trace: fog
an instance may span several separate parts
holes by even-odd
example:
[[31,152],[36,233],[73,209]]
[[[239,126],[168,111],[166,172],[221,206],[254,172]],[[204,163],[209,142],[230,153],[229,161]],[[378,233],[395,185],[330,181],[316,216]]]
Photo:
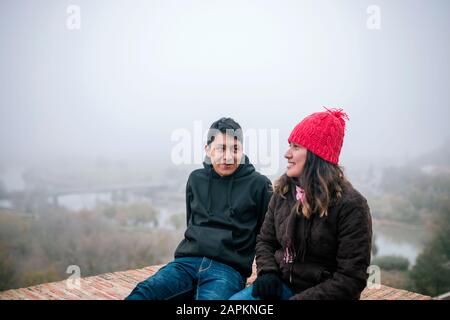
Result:
[[[32,1],[2,0],[0,6],[0,166],[52,166],[56,163],[88,163],[104,159],[128,163],[142,163],[156,171],[173,166],[171,151],[176,143],[171,137],[175,130],[185,129],[193,133],[195,121],[200,122],[204,132],[213,121],[223,116],[233,117],[246,130],[277,130],[277,143],[269,146],[272,159],[279,159],[278,174],[283,170],[282,156],[290,130],[307,114],[324,110],[322,106],[343,108],[350,115],[340,162],[345,166],[400,164],[436,148],[448,140],[450,56],[448,33],[450,21],[450,3],[446,1],[375,1],[380,10],[379,29],[368,28],[370,1],[102,1]],[[80,8],[80,29],[69,29],[68,22],[71,16],[67,11],[69,4]]]
[[185,190],[187,174],[202,163],[207,130],[212,122],[222,117],[233,117],[244,130],[244,150],[257,169],[274,181],[285,169],[284,153],[290,131],[304,116],[330,108],[343,108],[349,117],[340,162],[353,185],[367,198],[373,220],[372,264],[381,268],[385,285],[434,296],[450,291],[449,272],[450,244],[447,240],[450,228],[450,137],[448,127],[450,116],[450,41],[450,1],[386,0],[235,1],[71,0],[1,0],[0,10],[0,291],[66,279],[67,265],[79,266],[83,276],[140,268],[168,262],[184,234],[186,218]]

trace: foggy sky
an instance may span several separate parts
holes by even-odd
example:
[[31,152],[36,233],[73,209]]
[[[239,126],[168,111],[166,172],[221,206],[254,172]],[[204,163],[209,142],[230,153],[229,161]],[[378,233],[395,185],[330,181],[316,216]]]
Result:
[[[400,162],[429,151],[448,139],[450,56],[449,36],[450,24],[450,1],[389,0],[319,1],[116,1],[109,0],[35,1],[1,0],[0,9],[0,165],[53,161],[60,158],[78,158],[146,159],[154,162],[155,168],[169,165],[173,131],[182,128],[193,130],[193,121],[201,121],[205,127],[223,115],[233,117],[246,129],[279,129],[281,159],[290,130],[305,116],[316,111],[323,111],[322,106],[341,107],[350,115],[340,162],[347,163],[363,161]],[[81,7],[81,30],[68,30],[66,8],[72,3]],[[369,30],[366,26],[368,5],[377,4],[381,10],[381,30]]]

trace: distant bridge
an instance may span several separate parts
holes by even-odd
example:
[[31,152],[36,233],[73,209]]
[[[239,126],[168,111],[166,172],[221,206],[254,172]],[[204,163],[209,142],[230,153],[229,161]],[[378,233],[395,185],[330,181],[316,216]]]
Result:
[[167,184],[153,183],[136,183],[132,184],[120,184],[116,185],[94,186],[89,186],[69,188],[64,188],[47,191],[47,195],[52,197],[55,196],[57,197],[60,196],[76,194],[107,193],[110,193],[123,191],[140,190],[153,190],[157,189],[160,190],[169,188]]
[[102,185],[92,186],[88,186],[68,188],[69,187],[58,188],[52,187],[48,188],[45,195],[48,200],[50,198],[55,206],[58,205],[58,198],[64,196],[71,195],[94,194],[98,194],[111,193],[113,198],[125,199],[127,194],[131,191],[146,191],[165,190],[171,187],[167,184],[155,183],[133,183],[129,184]]

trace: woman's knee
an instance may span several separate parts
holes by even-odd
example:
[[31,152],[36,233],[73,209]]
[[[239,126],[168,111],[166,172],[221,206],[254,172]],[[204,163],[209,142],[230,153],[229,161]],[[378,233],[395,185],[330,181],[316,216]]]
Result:
[[257,300],[259,299],[252,296],[253,285],[251,285],[238,292],[228,299],[231,300]]

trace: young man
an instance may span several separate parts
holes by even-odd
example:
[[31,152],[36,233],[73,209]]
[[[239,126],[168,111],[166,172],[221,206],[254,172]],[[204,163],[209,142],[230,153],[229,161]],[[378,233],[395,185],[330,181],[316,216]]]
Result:
[[153,300],[176,299],[225,300],[245,287],[246,280],[251,274],[255,250],[256,237],[264,218],[271,195],[271,183],[268,178],[258,173],[242,150],[242,129],[232,118],[222,118],[212,124],[208,132],[204,168],[192,171],[187,182],[186,193],[187,228],[184,237],[175,252],[175,259],[146,280],[138,284],[126,299],[131,300],[144,299]]

